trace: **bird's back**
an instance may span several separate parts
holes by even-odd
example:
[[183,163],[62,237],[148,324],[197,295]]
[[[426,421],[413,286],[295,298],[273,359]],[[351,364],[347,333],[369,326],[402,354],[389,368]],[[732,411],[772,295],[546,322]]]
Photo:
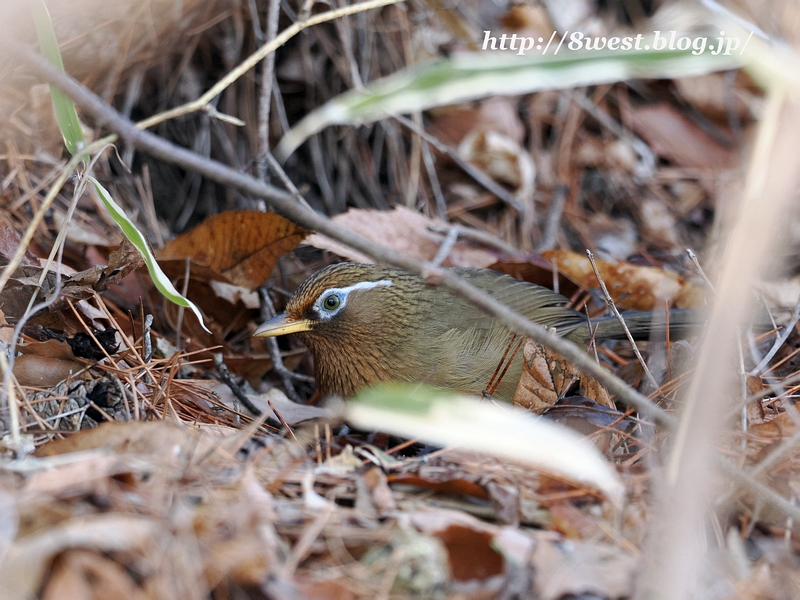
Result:
[[[501,365],[504,354],[511,363],[494,395],[498,400],[511,402],[522,372],[522,353],[521,349],[511,358],[513,352],[521,338],[512,334],[497,318],[487,314],[466,300],[439,289],[430,292],[431,298],[438,297],[441,303],[443,291],[452,307],[444,312],[432,307],[431,314],[440,321],[437,327],[430,329],[437,333],[424,340],[425,351],[433,358],[427,372],[421,375],[420,379],[430,384],[457,389],[468,393],[481,394],[498,368],[503,369],[506,364]],[[489,270],[464,268],[453,270],[470,283],[485,291],[510,308],[546,327],[555,327],[561,336],[585,324],[585,318],[578,312],[566,307],[567,299],[547,288],[517,280],[505,274]]]

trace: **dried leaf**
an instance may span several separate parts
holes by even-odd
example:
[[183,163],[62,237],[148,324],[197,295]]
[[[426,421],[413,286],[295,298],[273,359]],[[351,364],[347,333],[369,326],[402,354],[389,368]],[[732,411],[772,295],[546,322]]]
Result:
[[155,542],[161,536],[163,529],[161,522],[148,517],[128,515],[107,514],[73,519],[65,524],[49,528],[35,534],[16,540],[9,550],[5,560],[0,565],[0,579],[3,583],[4,597],[10,600],[22,600],[35,597],[47,568],[53,557],[67,549],[81,547],[92,548],[100,552],[133,551],[143,554],[155,552],[158,546]]
[[532,567],[539,576],[535,580],[536,597],[542,600],[556,600],[566,597],[580,597],[584,594],[602,598],[626,598],[631,596],[633,592],[634,570],[638,564],[636,558],[625,552],[619,547],[597,542],[584,542],[575,540],[568,544],[561,542],[538,543],[533,554]]
[[297,581],[295,585],[302,595],[307,600],[357,600],[358,597],[354,591],[350,590],[347,586],[347,579],[343,577],[339,579],[333,579],[319,582],[311,581]]
[[454,469],[443,471],[439,469],[432,470],[420,469],[418,474],[413,475],[407,473],[389,476],[389,483],[412,485],[444,494],[485,499],[489,498],[488,492],[479,483],[480,476],[471,477]]
[[[234,288],[243,291],[239,295],[230,289],[231,284],[226,277],[209,266],[191,262],[189,266],[189,281],[186,296],[193,301],[202,312],[211,331],[211,335],[204,330],[197,319],[184,319],[183,328],[186,335],[201,345],[207,347],[221,345],[227,349],[226,332],[243,329],[251,322],[252,316],[249,307],[253,303],[252,292],[242,287]],[[162,270],[178,289],[182,289],[186,270],[185,260],[175,259],[159,260]],[[164,313],[168,323],[176,329],[180,307],[173,304],[167,304],[164,308]]]
[[[682,78],[675,78],[673,81],[682,96],[695,108],[712,118],[726,123],[733,113],[742,119],[746,119],[760,112],[752,109],[761,108],[753,93],[745,88],[744,82],[730,82],[729,73],[711,73],[701,76]],[[737,79],[747,79],[743,72],[737,74]]]
[[433,135],[442,141],[452,146],[458,146],[467,134],[472,130],[492,131],[503,135],[521,145],[525,136],[525,128],[520,119],[516,104],[516,100],[505,97],[493,97],[480,102],[479,108],[466,108],[462,105],[452,105],[433,110],[434,118],[430,128]]
[[[138,253],[130,253],[124,244],[111,256],[108,267],[96,266],[77,273],[62,266],[61,271],[62,276],[60,297],[46,309],[50,312],[58,312],[67,308],[67,298],[73,301],[91,298],[96,293],[105,291],[110,283],[117,281],[141,265],[142,260]],[[13,274],[7,285],[0,293],[0,303],[6,315],[17,318],[21,317],[27,309],[32,295],[36,294],[39,302],[55,293],[57,273],[52,268],[46,272],[40,286],[39,281],[44,270],[41,266],[20,266]],[[0,258],[0,267],[5,267],[8,263],[7,258]]]
[[[3,225],[0,229],[0,256],[10,260],[14,256],[19,246],[21,239],[20,235],[9,227]],[[28,248],[23,255],[21,265],[24,266],[41,266],[38,257],[32,253]]]
[[736,154],[716,141],[696,125],[671,106],[666,104],[648,105],[632,110],[631,119],[634,130],[649,144],[655,153],[668,159],[679,166],[705,168],[719,170],[733,167],[737,159]]
[[465,513],[447,510],[437,510],[429,512],[413,512],[406,515],[413,525],[424,533],[438,537],[444,544],[447,550],[452,574],[455,581],[482,580],[503,573],[505,569],[505,561],[503,555],[496,550],[493,543],[497,528],[483,523]]
[[[288,425],[294,425],[314,419],[328,419],[333,418],[334,414],[331,410],[316,406],[299,404],[288,399],[284,393],[277,388],[272,388],[269,392],[257,395],[253,394],[247,394],[250,401],[263,412],[268,414],[274,411],[278,412]],[[232,407],[235,401],[233,394],[227,386],[217,382],[200,381],[196,384],[206,387],[215,393],[225,405]]]
[[19,383],[24,386],[48,388],[54,386],[84,368],[83,364],[74,360],[65,360],[31,354],[16,357],[13,372]]
[[378,467],[370,467],[363,475],[363,481],[370,493],[371,503],[378,512],[378,516],[385,517],[394,513],[397,509],[392,492],[388,484],[388,479],[386,474]]
[[159,254],[159,259],[191,259],[196,263],[210,267],[227,278],[229,282],[253,291],[265,283],[280,258],[295,248],[308,235],[305,230],[277,214],[254,211],[231,211],[210,217],[199,226],[167,243]]
[[56,358],[64,360],[74,360],[75,356],[72,351],[72,349],[66,341],[62,341],[55,339],[51,339],[46,341],[20,345],[16,348],[21,354],[36,355],[42,357]]
[[[639,266],[623,263],[612,263],[596,259],[598,270],[618,308],[646,311],[663,309],[663,302],[667,300],[673,308],[689,308],[702,306],[704,295],[700,288],[671,271],[647,266]],[[545,258],[556,262],[559,270],[582,287],[589,289],[600,287],[587,256],[568,251],[553,250],[542,253]]]
[[458,148],[459,155],[465,160],[474,164],[497,181],[512,186],[516,191],[516,195],[521,198],[528,198],[532,197],[535,182],[536,172],[535,164],[526,150],[514,140],[504,135],[494,131],[480,130],[473,130],[463,138]]
[[[429,227],[447,227],[446,223],[437,219],[431,219],[407,208],[399,206],[390,211],[352,209],[333,218],[336,223],[353,230],[374,242],[387,246],[397,251],[407,253],[422,260],[429,261],[435,256],[444,239],[444,235],[430,231]],[[459,241],[454,246],[442,265],[447,266],[484,268],[495,262],[498,258],[489,251],[480,249],[465,241]],[[319,234],[313,234],[305,241],[308,245],[325,250],[354,261],[366,263],[374,263],[371,258],[338,242]]]
[[582,374],[578,368],[555,352],[533,340],[527,339],[523,350],[524,364],[522,375],[513,399],[514,405],[533,410],[539,411],[556,403],[575,383],[579,382],[584,395],[603,406],[615,408],[606,390],[593,379]]

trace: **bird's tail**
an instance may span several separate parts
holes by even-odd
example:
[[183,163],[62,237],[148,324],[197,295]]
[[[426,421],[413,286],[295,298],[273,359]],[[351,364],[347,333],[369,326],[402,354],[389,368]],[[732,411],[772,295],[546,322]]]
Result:
[[[706,321],[707,315],[706,311],[691,309],[671,309],[668,314],[656,311],[650,312],[630,312],[622,313],[626,325],[635,340],[665,339],[665,335],[668,317],[669,325],[669,340],[683,339],[698,331]],[[591,323],[595,341],[611,339],[623,339],[627,337],[624,328],[615,316],[592,319]],[[589,329],[589,324],[585,323],[569,333],[567,337],[574,341],[589,342],[592,334]]]

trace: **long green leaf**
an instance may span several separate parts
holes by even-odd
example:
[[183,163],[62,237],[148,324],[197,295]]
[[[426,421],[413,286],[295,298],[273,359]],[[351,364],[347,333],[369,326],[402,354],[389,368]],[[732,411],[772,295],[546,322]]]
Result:
[[742,57],[731,55],[694,54],[691,46],[686,50],[636,50],[612,52],[569,51],[565,45],[556,56],[522,56],[485,52],[465,53],[402,71],[377,81],[361,90],[353,90],[338,96],[307,116],[283,137],[276,150],[276,156],[283,161],[307,138],[333,124],[358,124],[400,114],[497,95],[516,95],[551,89],[562,89],[621,81],[636,78],[665,78],[694,76],[739,67]]
[[[85,146],[85,140],[75,105],[70,98],[51,84],[50,89],[56,116],[66,147],[72,155]],[[31,7],[42,54],[64,73],[64,68],[55,32],[47,8],[42,0],[31,0]],[[84,162],[88,162],[89,158],[85,157]]]
[[589,485],[604,492],[609,499],[619,504],[623,498],[624,488],[615,470],[593,445],[585,440],[577,432],[513,406],[498,406],[474,397],[458,395],[420,385],[398,384],[381,384],[362,391],[345,406],[345,419],[357,428],[383,431],[405,437],[418,438],[437,445],[453,446],[529,463],[540,469]]
[[[189,308],[197,317],[204,330],[211,333],[205,325],[202,314],[196,305],[177,292],[156,261],[144,236],[116,203],[106,189],[93,177],[88,177],[104,204],[124,235],[140,252],[144,260],[151,278],[159,292],[166,298],[177,305]],[[70,98],[51,85],[50,89],[59,126],[67,148],[72,155],[84,149],[85,141],[75,105]],[[63,72],[64,68],[53,25],[43,0],[31,0],[31,4],[39,40],[43,55]],[[83,161],[89,163],[88,155]]]
[[137,248],[144,258],[148,271],[154,284],[163,296],[177,305],[189,308],[197,317],[201,325],[207,332],[211,333],[204,324],[202,314],[196,305],[181,295],[174,287],[169,279],[163,272],[156,261],[144,236],[116,203],[106,189],[93,177],[88,177],[112,217],[128,240]]

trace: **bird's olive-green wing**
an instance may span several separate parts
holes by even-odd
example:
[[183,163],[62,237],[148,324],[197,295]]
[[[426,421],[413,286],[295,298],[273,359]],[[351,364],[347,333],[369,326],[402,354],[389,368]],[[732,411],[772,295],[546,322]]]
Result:
[[[547,288],[515,279],[507,275],[495,271],[476,269],[455,269],[455,272],[477,287],[483,289],[505,305],[546,327],[556,327],[561,336],[585,323],[585,318],[578,312],[566,306],[568,299]],[[492,317],[485,315],[487,326],[491,323]]]

